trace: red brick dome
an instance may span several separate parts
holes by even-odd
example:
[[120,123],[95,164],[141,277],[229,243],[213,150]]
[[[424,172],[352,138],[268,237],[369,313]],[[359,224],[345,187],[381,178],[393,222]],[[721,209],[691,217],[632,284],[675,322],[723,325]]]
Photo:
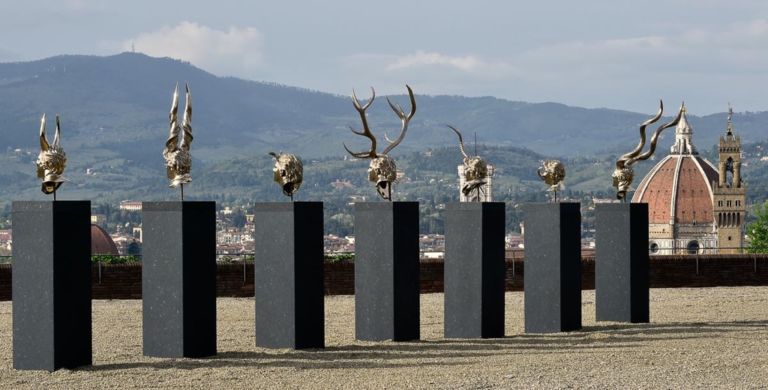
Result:
[[91,255],[119,255],[117,247],[115,243],[106,231],[99,226],[92,223],[91,228]]
[[662,224],[677,223],[688,224],[713,223],[713,193],[711,183],[718,181],[718,172],[710,163],[697,155],[688,154],[678,155],[671,154],[667,156],[658,163],[641,182],[634,194],[632,202],[639,203],[643,202],[649,204],[649,223],[658,223]]

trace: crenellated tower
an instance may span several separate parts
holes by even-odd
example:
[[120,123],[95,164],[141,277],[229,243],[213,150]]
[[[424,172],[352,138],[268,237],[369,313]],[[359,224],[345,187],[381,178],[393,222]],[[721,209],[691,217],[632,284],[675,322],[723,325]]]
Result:
[[719,178],[717,183],[713,183],[713,206],[718,235],[718,246],[722,254],[742,253],[743,245],[746,206],[746,189],[741,176],[741,143],[739,135],[734,135],[732,119],[733,111],[729,106],[726,134],[720,137],[719,146]]

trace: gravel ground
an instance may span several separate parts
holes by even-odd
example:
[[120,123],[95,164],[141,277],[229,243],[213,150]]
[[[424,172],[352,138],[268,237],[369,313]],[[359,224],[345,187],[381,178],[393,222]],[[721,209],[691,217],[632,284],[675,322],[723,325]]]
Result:
[[218,300],[218,356],[208,359],[160,359],[143,357],[141,350],[141,300],[93,301],[94,337],[94,366],[75,370],[62,370],[55,372],[21,372],[12,370],[11,325],[11,302],[0,302],[0,388],[220,388],[474,388],[757,388],[768,388],[768,287],[742,287],[736,288],[678,289],[651,289],[651,324],[594,323],[594,291],[583,292],[583,331],[551,335],[527,335],[523,333],[522,292],[507,293],[506,337],[502,339],[472,340],[442,340],[443,294],[421,295],[421,321],[423,341],[402,343],[370,343],[354,341],[354,300],[352,296],[326,297],[326,349],[309,351],[269,350],[254,347],[254,302],[249,299],[222,298]]

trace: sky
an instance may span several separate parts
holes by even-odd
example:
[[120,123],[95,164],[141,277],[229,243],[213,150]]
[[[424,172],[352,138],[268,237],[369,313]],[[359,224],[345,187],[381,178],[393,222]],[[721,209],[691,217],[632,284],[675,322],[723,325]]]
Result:
[[527,102],[555,102],[590,108],[605,107],[653,114],[660,97],[674,106],[684,99],[690,113],[700,115],[726,111],[730,101],[736,111],[768,111],[768,1],[667,0],[663,1],[596,0],[476,1],[437,0],[211,1],[204,2],[143,0],[121,1],[87,0],[0,0],[0,62],[28,61],[63,54],[109,55],[133,50],[153,56],[180,58],[216,75],[272,82],[346,95],[354,88],[362,91],[373,85],[379,94],[405,93],[404,83],[410,84],[416,93],[496,97]]

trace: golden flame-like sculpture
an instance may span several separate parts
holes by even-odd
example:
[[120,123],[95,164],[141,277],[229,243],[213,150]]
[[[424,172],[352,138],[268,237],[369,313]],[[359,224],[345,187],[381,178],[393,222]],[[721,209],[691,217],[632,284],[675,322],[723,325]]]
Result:
[[183,185],[191,181],[191,158],[190,149],[193,139],[191,122],[192,118],[192,109],[191,94],[188,85],[186,85],[186,98],[184,115],[182,125],[178,125],[177,115],[179,98],[178,93],[178,83],[174,91],[171,110],[169,114],[170,127],[169,136],[165,144],[163,154],[166,164],[167,176],[170,181],[170,187],[174,187],[181,186],[182,196],[183,201]]
[[66,179],[62,176],[66,165],[67,157],[61,146],[60,123],[60,119],[58,115],[56,117],[56,125],[54,137],[52,145],[48,142],[46,134],[46,114],[42,115],[39,134],[40,148],[41,150],[36,161],[37,169],[37,177],[42,179],[42,184],[41,191],[46,194],[53,194],[56,200],[56,192],[61,185]]
[[299,189],[303,180],[303,165],[300,159],[295,154],[269,152],[269,154],[275,158],[275,164],[273,170],[274,175],[273,178],[281,187],[283,193],[288,196],[293,200],[293,196]]
[[564,180],[566,173],[565,166],[558,160],[544,160],[538,169],[537,174],[546,184],[550,186],[549,190],[553,192],[554,201],[557,202],[557,191],[560,187],[560,183]]
[[632,167],[636,162],[648,159],[655,151],[658,138],[663,130],[677,125],[681,119],[684,111],[684,104],[681,106],[677,116],[671,121],[660,126],[653,134],[651,138],[649,150],[643,153],[641,153],[646,141],[646,127],[658,121],[661,117],[663,113],[663,101],[660,100],[660,108],[656,115],[641,124],[639,129],[640,133],[640,140],[637,146],[631,151],[621,156],[616,162],[616,167],[612,175],[613,181],[613,185],[617,190],[617,198],[625,202],[627,192],[630,188],[634,178],[634,172]]
[[355,134],[368,138],[371,142],[371,146],[368,151],[360,152],[353,152],[344,145],[347,152],[354,157],[364,159],[371,159],[368,171],[369,181],[375,183],[378,194],[383,198],[391,201],[392,184],[397,178],[397,174],[395,161],[387,155],[394,148],[401,143],[405,136],[408,128],[409,123],[416,111],[416,104],[413,92],[410,86],[406,85],[411,103],[411,113],[405,114],[401,106],[393,103],[387,97],[387,101],[392,109],[401,120],[401,130],[399,135],[393,142],[384,136],[390,144],[380,153],[376,153],[377,140],[369,128],[366,115],[366,109],[370,107],[375,98],[375,90],[371,88],[372,96],[366,104],[362,105],[356,97],[354,89],[352,95],[353,105],[360,115],[363,127],[363,131],[357,131],[350,126],[350,130]]
[[460,150],[463,157],[463,169],[462,173],[464,180],[461,190],[464,196],[471,201],[480,202],[482,198],[480,193],[482,186],[486,184],[486,180],[489,176],[488,163],[479,156],[469,156],[466,152],[461,132],[455,126],[447,125],[447,127],[454,131],[457,135],[459,139]]

